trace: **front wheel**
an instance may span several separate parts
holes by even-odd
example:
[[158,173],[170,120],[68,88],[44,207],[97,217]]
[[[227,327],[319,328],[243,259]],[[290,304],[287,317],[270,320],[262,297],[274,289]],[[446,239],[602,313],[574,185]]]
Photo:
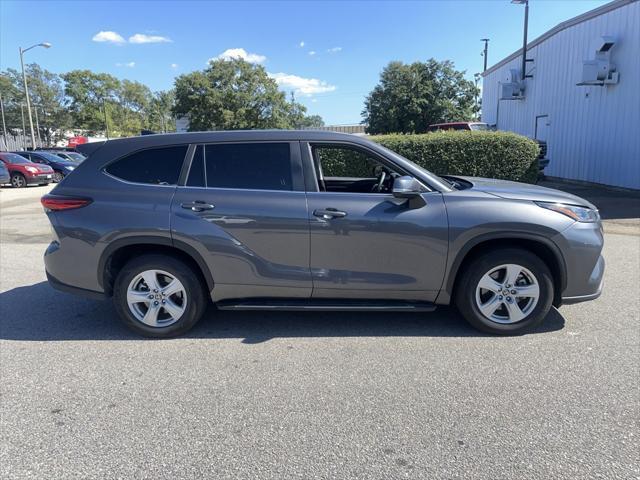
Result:
[[126,264],[117,276],[114,287],[114,304],[123,322],[135,332],[149,337],[164,338],[177,336],[191,329],[203,315],[207,305],[204,287],[199,280],[199,276],[191,268],[175,258],[165,255],[151,254],[133,259]]
[[469,323],[478,329],[489,333],[500,334],[519,334],[540,324],[551,308],[554,290],[552,276],[546,264],[538,257],[529,251],[520,249],[506,249],[491,251],[473,260],[461,274],[462,276],[456,290],[456,306]]
[[57,183],[61,182],[64,177],[64,175],[60,172],[56,171],[53,175],[53,182]]
[[27,186],[27,182],[25,178],[22,174],[19,173],[15,173],[11,175],[11,185],[15,188],[23,188]]

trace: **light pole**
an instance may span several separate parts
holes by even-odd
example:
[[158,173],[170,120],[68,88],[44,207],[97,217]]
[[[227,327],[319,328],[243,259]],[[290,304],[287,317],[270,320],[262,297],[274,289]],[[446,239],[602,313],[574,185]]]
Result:
[[103,96],[102,100],[105,126],[106,137],[108,141],[109,139],[109,134],[107,117],[106,104],[105,98]]
[[530,77],[526,75],[526,64],[527,60],[526,56],[527,48],[528,23],[529,5],[529,0],[511,0],[511,3],[514,4],[525,5],[524,22],[523,40],[522,55],[522,81],[523,80]]
[[41,46],[45,48],[50,48],[52,44],[45,42],[43,43],[36,44],[25,49],[19,48],[23,79],[27,108],[31,134],[32,148],[35,149],[35,138],[29,96],[26,75],[25,71],[24,64],[23,56],[25,52],[36,47]]
[[484,43],[484,49],[482,53],[481,54],[484,58],[484,67],[483,71],[487,71],[488,53],[488,42],[491,40],[488,38],[484,38],[479,41],[485,42]]

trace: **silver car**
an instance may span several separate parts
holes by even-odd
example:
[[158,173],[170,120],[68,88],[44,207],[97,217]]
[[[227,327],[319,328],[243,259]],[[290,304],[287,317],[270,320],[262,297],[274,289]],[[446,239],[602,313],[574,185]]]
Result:
[[604,269],[602,228],[597,208],[585,200],[563,192],[520,183],[479,178],[439,177],[377,144],[356,136],[327,132],[299,131],[239,131],[156,135],[114,140],[82,146],[88,158],[42,199],[55,236],[45,253],[46,274],[54,288],[99,298],[112,297],[124,324],[143,335],[164,338],[186,332],[202,317],[210,300],[221,310],[345,310],[403,312],[432,311],[439,305],[454,304],[471,325],[485,332],[516,335],[540,324],[553,306],[595,299],[600,295]]

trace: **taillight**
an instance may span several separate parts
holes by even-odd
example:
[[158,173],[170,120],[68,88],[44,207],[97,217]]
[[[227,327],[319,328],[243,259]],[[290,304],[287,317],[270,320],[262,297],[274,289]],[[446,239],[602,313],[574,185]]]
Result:
[[92,201],[92,199],[84,197],[75,197],[55,195],[44,195],[41,199],[41,204],[46,210],[55,211],[75,209],[89,205]]

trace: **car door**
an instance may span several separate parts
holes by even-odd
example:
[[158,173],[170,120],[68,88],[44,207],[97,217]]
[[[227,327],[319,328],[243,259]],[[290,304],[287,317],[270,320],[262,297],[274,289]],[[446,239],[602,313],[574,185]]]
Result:
[[[390,193],[393,176],[407,174],[374,152],[343,144],[335,145],[313,143],[303,145],[304,159],[314,165],[304,171],[316,174],[315,183],[307,194],[311,249],[310,260],[314,298],[395,299],[433,301],[439,292],[444,276],[448,245],[448,223],[442,196],[439,192],[426,192],[419,197],[405,201],[397,199]],[[390,177],[382,182],[385,186],[378,193],[376,179],[371,182],[371,175],[380,169],[382,165]],[[324,148],[344,150],[326,160],[320,160]],[[354,150],[359,158],[349,164],[349,158]],[[362,190],[369,181],[370,191]]]
[[177,190],[172,203],[172,234],[174,241],[184,243],[197,250],[208,265],[214,280],[213,301],[237,298],[278,297],[310,298],[312,285],[309,267],[309,230],[299,142],[248,142],[243,143],[218,143],[194,146],[189,169]]

